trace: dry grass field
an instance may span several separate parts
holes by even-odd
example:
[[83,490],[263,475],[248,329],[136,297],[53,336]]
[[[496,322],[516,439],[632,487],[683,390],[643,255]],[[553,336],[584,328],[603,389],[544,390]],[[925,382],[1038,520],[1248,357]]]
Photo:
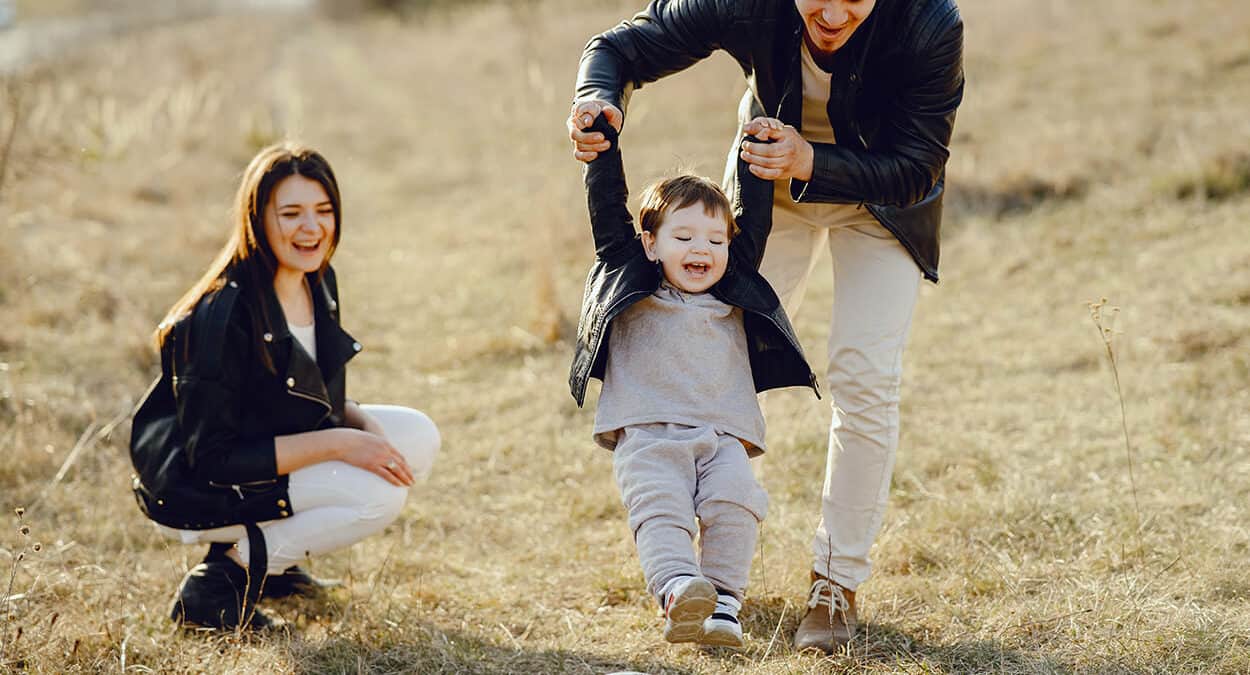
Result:
[[[817,515],[829,405],[801,391],[769,396],[770,451],[757,468],[771,497],[744,615],[749,647],[738,653],[706,652],[662,642],[604,452],[589,439],[594,409],[576,409],[564,384],[590,245],[578,165],[570,158],[562,124],[582,44],[642,2],[538,1],[473,5],[453,13],[337,22],[299,15],[229,16],[163,26],[76,50],[0,80],[0,150],[15,128],[0,191],[0,672],[35,672],[806,673],[811,672],[1250,673],[1250,143],[1250,6],[1225,0],[965,0],[968,86],[952,156],[941,285],[925,285],[906,360],[902,443],[874,576],[859,592],[864,633],[846,654],[825,658],[793,652],[788,642],[804,604],[809,537]],[[337,166],[347,217],[337,259],[346,327],[367,346],[348,378],[353,398],[418,406],[439,422],[446,442],[435,472],[384,535],[310,564],[314,572],[347,580],[326,602],[270,604],[289,629],[270,636],[182,634],[165,617],[175,583],[204,552],[164,540],[142,517],[128,492],[127,414],[157,369],[149,331],[225,239],[227,208],[241,170],[257,147],[289,133],[315,144]],[[636,94],[622,145],[634,186],[678,165],[719,177],[743,82],[724,55]],[[795,324],[820,371],[832,280],[820,270]],[[1108,352],[1086,302],[1102,298],[1124,402],[1124,420]]]

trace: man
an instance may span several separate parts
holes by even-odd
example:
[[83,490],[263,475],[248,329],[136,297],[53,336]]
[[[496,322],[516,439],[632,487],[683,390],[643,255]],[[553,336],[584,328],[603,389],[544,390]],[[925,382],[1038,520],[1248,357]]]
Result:
[[[772,204],[744,204],[744,209],[772,209],[773,224],[761,270],[793,315],[797,311],[820,248],[827,245],[832,255],[835,290],[827,376],[834,403],[820,521],[813,542],[814,559],[807,612],[795,635],[795,646],[831,652],[853,639],[857,628],[855,590],[870,574],[869,550],[882,525],[898,440],[902,354],[922,277],[936,282],[944,171],[956,111],[963,94],[962,22],[953,0],[653,0],[642,13],[589,41],[581,60],[575,100],[567,123],[577,159],[587,162],[609,147],[602,134],[582,131],[601,113],[619,131],[631,92],[646,83],[684,69],[721,48],[742,67],[748,86],[739,108],[740,129],[730,153],[727,171],[735,171],[737,152],[755,175],[775,182]],[[746,133],[772,143],[737,142]]]

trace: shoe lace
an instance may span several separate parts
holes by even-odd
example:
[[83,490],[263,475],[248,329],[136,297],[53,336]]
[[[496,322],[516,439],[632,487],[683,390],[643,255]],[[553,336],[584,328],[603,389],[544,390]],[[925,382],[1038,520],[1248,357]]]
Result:
[[812,585],[807,605],[811,610],[822,604],[830,607],[831,613],[848,611],[850,605],[843,593],[841,587],[826,579],[821,578],[816,580]]

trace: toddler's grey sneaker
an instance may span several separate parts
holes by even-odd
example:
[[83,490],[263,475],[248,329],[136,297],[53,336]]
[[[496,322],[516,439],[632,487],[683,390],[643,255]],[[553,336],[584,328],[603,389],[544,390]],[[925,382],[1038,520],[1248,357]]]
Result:
[[742,628],[737,615],[741,608],[741,602],[731,594],[718,589],[716,606],[713,613],[703,623],[703,634],[699,642],[704,645],[738,648],[743,646],[743,635]]
[[714,586],[706,578],[695,576],[683,576],[671,580],[662,590],[661,595],[666,618],[663,635],[666,641],[673,643],[694,642],[701,638],[705,621],[713,612],[716,606],[717,594]]

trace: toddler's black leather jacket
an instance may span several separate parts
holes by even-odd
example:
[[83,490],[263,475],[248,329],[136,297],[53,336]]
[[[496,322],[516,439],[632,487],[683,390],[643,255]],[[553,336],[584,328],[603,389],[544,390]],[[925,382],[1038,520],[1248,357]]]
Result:
[[[627,190],[616,132],[600,114],[592,128],[603,133],[613,146],[586,165],[585,182],[596,253],[586,284],[569,382],[572,395],[580,407],[583,403],[589,377],[602,379],[608,353],[608,339],[612,320],[628,307],[657,290],[662,277],[659,264],[648,259],[627,207]],[[809,386],[819,395],[816,377],[804,357],[801,346],[774,290],[757,271],[771,226],[771,209],[744,210],[745,202],[757,203],[772,192],[772,182],[759,179],[744,168],[739,172],[734,209],[739,232],[731,241],[727,268],[723,278],[708,291],[723,302],[742,309],[750,362],[757,391],[789,386]]]

